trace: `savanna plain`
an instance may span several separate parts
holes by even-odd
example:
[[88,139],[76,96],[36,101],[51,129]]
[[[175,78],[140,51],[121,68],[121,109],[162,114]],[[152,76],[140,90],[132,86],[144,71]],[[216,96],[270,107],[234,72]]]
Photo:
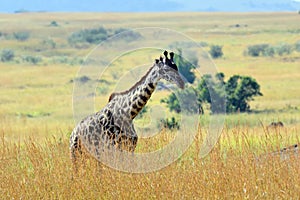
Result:
[[[0,14],[0,156],[0,199],[298,199],[300,195],[300,175],[299,158],[293,154],[287,159],[283,159],[277,154],[270,153],[291,145],[299,144],[300,128],[300,40],[299,13],[293,13],[54,13],[30,13]],[[132,173],[119,171],[98,163],[94,158],[88,155],[82,159],[78,171],[74,172],[69,152],[69,137],[75,125],[72,100],[74,83],[97,85],[90,97],[94,99],[96,111],[104,106],[119,80],[121,76],[143,59],[152,61],[159,56],[158,51],[149,49],[126,53],[113,62],[104,75],[81,76],[78,73],[87,57],[97,44],[87,41],[85,43],[74,41],[74,34],[82,30],[96,29],[102,27],[108,31],[149,27],[159,27],[171,29],[182,33],[202,45],[204,50],[208,51],[211,45],[222,45],[223,56],[213,60],[219,72],[225,73],[225,80],[235,74],[253,77],[260,85],[263,96],[256,97],[250,102],[251,112],[227,114],[217,143],[207,156],[198,156],[208,131],[210,115],[209,109],[200,116],[196,134],[192,144],[180,158],[162,169],[146,173]],[[161,130],[153,137],[139,139],[136,152],[149,152],[160,149],[174,138],[174,132],[167,130]],[[275,48],[275,52],[264,55],[260,54],[252,56],[245,53],[250,45],[266,44]],[[167,96],[168,91],[159,90],[154,93],[149,105],[158,105],[160,99]],[[283,122],[284,127],[268,127],[271,122]],[[191,134],[189,128],[182,127],[180,131],[184,134]],[[276,53],[281,47],[289,47],[286,51]]]

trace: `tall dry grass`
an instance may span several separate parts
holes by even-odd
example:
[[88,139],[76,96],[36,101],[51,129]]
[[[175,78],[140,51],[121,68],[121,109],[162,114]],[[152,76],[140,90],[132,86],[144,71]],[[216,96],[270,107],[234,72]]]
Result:
[[[199,132],[193,144],[181,158],[169,166],[159,171],[142,174],[134,174],[117,171],[100,164],[94,159],[88,156],[81,159],[79,168],[76,174],[69,158],[68,141],[67,137],[61,139],[55,138],[49,138],[44,143],[36,142],[34,138],[25,140],[24,144],[7,142],[4,137],[6,133],[2,132],[0,153],[0,160],[1,198],[6,199],[157,199],[198,199],[202,198],[209,199],[215,198],[226,199],[259,199],[263,198],[270,199],[299,199],[300,179],[299,157],[292,157],[288,160],[281,161],[278,156],[270,156],[266,160],[265,156],[258,156],[276,149],[281,145],[276,138],[283,134],[272,131],[268,132],[258,128],[259,134],[255,135],[246,127],[237,127],[230,129],[225,129],[218,143],[209,155],[204,158],[199,158],[198,153],[202,143],[201,134],[205,130]],[[147,146],[139,148],[147,150]],[[160,139],[166,138],[164,134]]]

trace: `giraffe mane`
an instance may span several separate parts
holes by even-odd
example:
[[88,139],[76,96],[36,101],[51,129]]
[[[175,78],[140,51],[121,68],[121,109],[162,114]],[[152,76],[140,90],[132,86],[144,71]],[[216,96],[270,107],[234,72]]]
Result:
[[154,64],[141,79],[134,84],[130,89],[120,92],[115,92],[110,95],[108,103],[109,102],[116,96],[119,95],[123,95],[133,90],[144,81],[151,71],[155,65],[156,64]]

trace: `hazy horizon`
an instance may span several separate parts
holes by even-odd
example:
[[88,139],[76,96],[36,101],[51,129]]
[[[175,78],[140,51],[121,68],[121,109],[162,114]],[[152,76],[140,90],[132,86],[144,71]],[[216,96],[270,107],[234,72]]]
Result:
[[214,12],[267,12],[280,11],[278,12],[287,11],[298,11],[300,8],[300,0],[271,0],[273,1],[264,0],[211,0],[207,2],[200,2],[196,0],[154,0],[150,1],[144,0],[133,0],[129,1],[115,0],[108,1],[102,0],[91,0],[87,1],[73,0],[54,0],[46,2],[39,0],[29,0],[25,1],[19,0],[13,0],[2,2],[0,12],[4,13],[27,12],[195,12],[199,11]]

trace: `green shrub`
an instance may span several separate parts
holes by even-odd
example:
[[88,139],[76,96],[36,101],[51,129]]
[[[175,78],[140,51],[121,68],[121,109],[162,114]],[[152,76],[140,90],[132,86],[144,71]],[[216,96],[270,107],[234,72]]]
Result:
[[97,92],[101,95],[106,95],[109,91],[109,87],[105,85],[101,85],[101,87],[97,87]]
[[295,44],[295,50],[298,52],[300,52],[300,41],[297,41]]
[[106,29],[105,29],[102,27],[101,27],[97,29],[86,29],[75,32],[68,38],[68,41],[70,44],[83,43],[97,44],[106,39],[107,39],[108,35]]
[[213,45],[210,47],[210,51],[209,52],[213,59],[214,58],[219,58],[223,56],[222,46],[217,45]]
[[35,65],[42,61],[42,58],[37,56],[32,56],[28,55],[30,56],[24,56],[23,59],[24,62],[27,62]]
[[161,127],[171,130],[178,129],[176,130],[180,129],[180,126],[178,121],[173,117],[172,118],[168,119],[170,118],[162,119],[160,120],[158,126]]
[[99,43],[116,34],[118,34],[122,32],[127,31],[123,36],[123,39],[128,42],[136,39],[142,37],[139,33],[131,31],[128,31],[128,29],[120,28],[115,30],[111,29],[106,29],[103,27],[98,27],[100,28],[92,29],[86,29],[75,32],[68,38],[68,42],[72,45],[76,45],[75,46],[79,43],[95,44],[99,44]]
[[181,49],[178,49],[178,56],[176,53],[174,57],[174,62],[175,62],[177,66],[181,66],[179,68],[180,75],[181,73],[182,75],[189,83],[193,83],[195,79],[195,74],[193,73],[193,69],[195,69],[198,63],[198,59],[195,57],[189,59],[189,61],[185,60],[182,54],[182,53]]
[[56,48],[56,42],[55,44],[54,40],[50,39],[46,39],[41,42],[43,46],[47,48],[54,49]]
[[291,54],[292,50],[292,46],[288,44],[284,43],[280,44],[276,46],[276,53],[281,56],[283,55],[287,55]]
[[177,113],[181,113],[181,112],[193,114],[198,114],[203,112],[202,106],[201,103],[198,98],[197,91],[192,87],[186,88],[188,89],[178,91],[175,93],[170,94],[169,96],[163,99],[161,99],[161,103],[165,103],[171,112],[173,111]]
[[28,32],[17,32],[13,33],[14,38],[19,41],[25,41],[30,37],[30,33]]
[[257,45],[252,45],[248,46],[247,53],[249,56],[256,57],[266,54],[266,52],[269,47],[269,45],[267,44],[255,44]]
[[55,21],[51,21],[49,26],[56,27],[58,26],[58,23]]
[[9,49],[4,49],[3,51],[2,49],[1,56],[1,61],[4,62],[8,62],[13,60],[15,55],[13,50]]
[[274,47],[270,46],[269,46],[265,49],[264,50],[262,53],[263,56],[273,57],[275,55],[275,51]]

